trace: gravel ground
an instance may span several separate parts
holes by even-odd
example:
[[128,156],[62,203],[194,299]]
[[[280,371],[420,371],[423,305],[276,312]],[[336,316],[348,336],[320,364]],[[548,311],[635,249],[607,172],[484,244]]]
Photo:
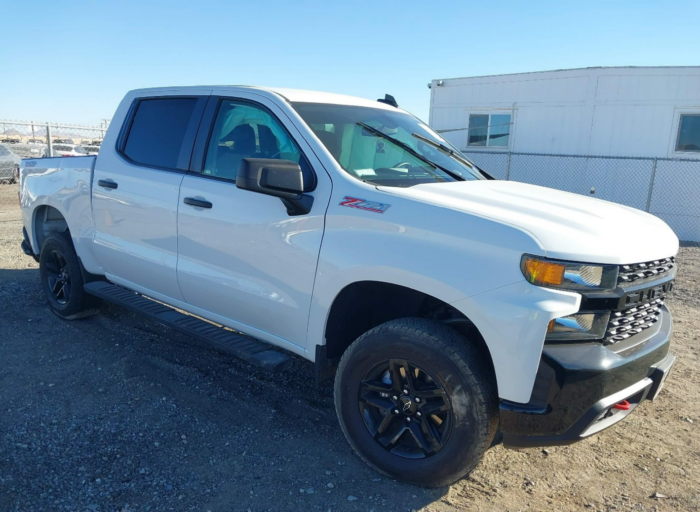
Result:
[[[646,403],[616,427],[570,447],[513,451],[494,445],[471,476],[447,488],[427,490],[400,484],[372,471],[353,454],[336,423],[331,386],[314,387],[311,363],[297,357],[283,374],[269,375],[120,308],[106,305],[102,314],[83,321],[63,322],[49,312],[39,288],[37,265],[20,251],[21,227],[15,208],[16,188],[0,185],[0,511],[106,511],[213,510],[333,511],[572,510],[700,510],[700,385],[697,377],[700,317],[700,248],[681,248],[679,280],[670,305],[676,319],[673,350],[679,358],[658,401]],[[9,203],[13,211],[2,210]]]

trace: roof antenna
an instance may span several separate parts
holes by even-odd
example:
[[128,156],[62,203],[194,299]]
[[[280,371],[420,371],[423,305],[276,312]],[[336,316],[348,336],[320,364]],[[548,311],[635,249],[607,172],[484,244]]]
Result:
[[393,96],[386,93],[384,99],[379,99],[376,101],[387,104],[396,108],[398,108],[398,104]]

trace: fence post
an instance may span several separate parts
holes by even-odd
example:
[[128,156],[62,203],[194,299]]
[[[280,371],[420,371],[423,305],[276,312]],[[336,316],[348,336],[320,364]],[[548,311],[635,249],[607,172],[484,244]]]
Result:
[[510,172],[510,168],[512,152],[509,152],[508,155],[506,167],[506,173],[505,180],[507,181],[509,180]]
[[657,167],[657,158],[654,158],[653,163],[649,186],[649,188],[645,211],[648,212],[650,211],[650,207],[655,180],[655,176]]
[[50,125],[47,121],[46,126],[47,141],[48,147],[48,155],[49,157],[53,157],[53,149],[51,131]]

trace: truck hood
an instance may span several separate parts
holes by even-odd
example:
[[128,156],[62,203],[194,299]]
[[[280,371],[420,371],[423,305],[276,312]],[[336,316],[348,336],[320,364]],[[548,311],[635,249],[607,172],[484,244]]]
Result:
[[678,250],[678,239],[672,230],[659,218],[639,210],[606,201],[548,188],[511,181],[489,180],[423,184],[407,188],[377,187],[384,192],[479,216],[517,227],[533,236],[545,252],[546,257],[584,262],[616,264],[625,264],[649,261],[675,255]]

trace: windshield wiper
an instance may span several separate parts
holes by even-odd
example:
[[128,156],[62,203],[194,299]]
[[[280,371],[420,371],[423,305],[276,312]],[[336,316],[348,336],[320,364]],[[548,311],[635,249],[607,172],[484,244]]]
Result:
[[450,156],[455,158],[473,169],[474,165],[460,154],[447,146],[417,133],[412,133],[412,136],[428,144],[446,154]]
[[407,144],[386,134],[375,128],[362,122],[358,122],[357,124],[368,131],[391,142],[405,151],[411,154],[420,160],[436,168],[441,170],[450,176],[457,180],[464,181],[465,179],[462,175],[454,171],[452,171],[444,167],[433,162],[418,152]]
[[489,179],[494,180],[494,178],[478,166],[464,157],[461,153],[457,152],[445,145],[424,136],[417,133],[412,133],[412,136],[430,145],[456,159],[484,175]]

